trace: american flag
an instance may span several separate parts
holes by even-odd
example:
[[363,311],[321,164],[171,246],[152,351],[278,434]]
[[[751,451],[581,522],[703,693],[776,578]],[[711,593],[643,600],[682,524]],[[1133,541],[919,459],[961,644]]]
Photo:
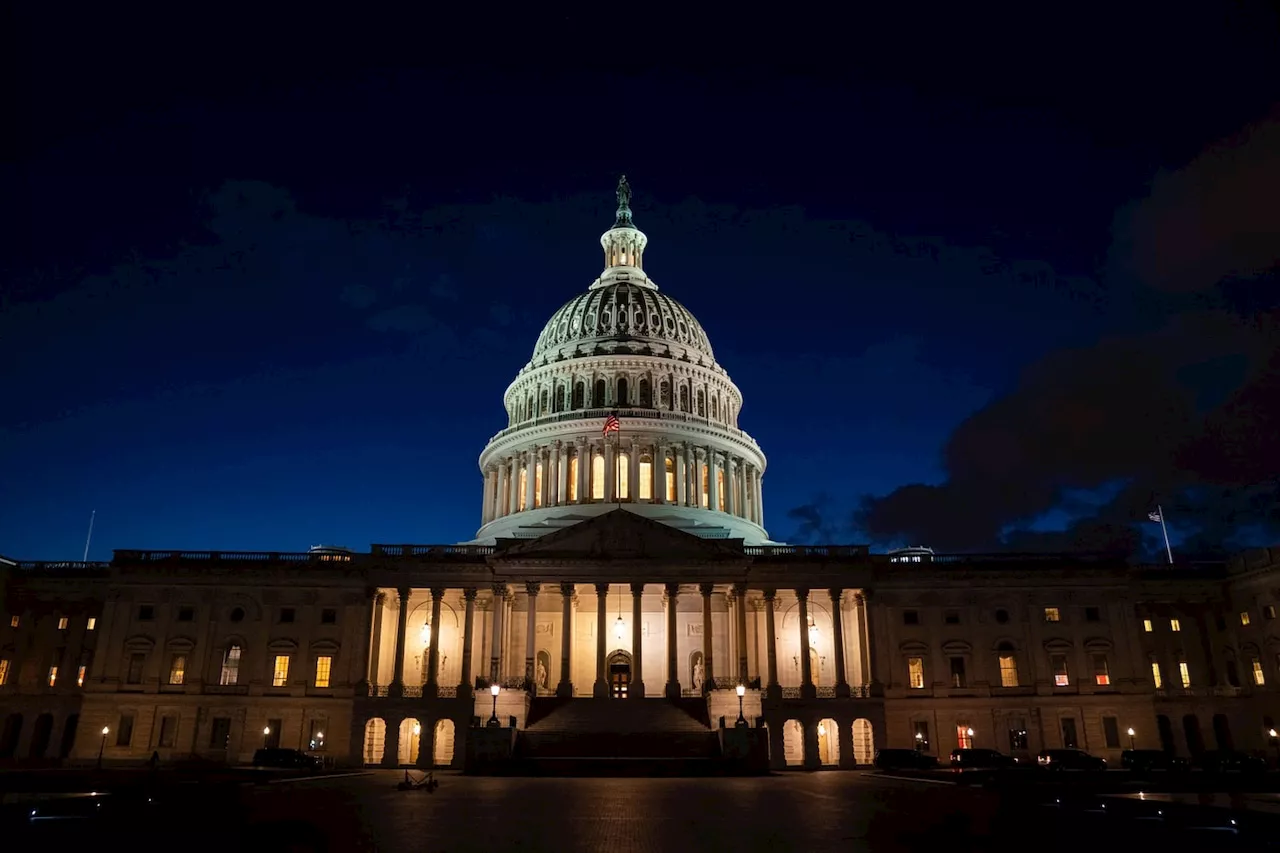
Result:
[[606,439],[611,432],[620,432],[620,422],[616,415],[611,414],[606,419],[604,423],[602,433]]
[[1159,523],[1163,521],[1161,511],[1155,511],[1153,512],[1149,512],[1148,515],[1149,520]]

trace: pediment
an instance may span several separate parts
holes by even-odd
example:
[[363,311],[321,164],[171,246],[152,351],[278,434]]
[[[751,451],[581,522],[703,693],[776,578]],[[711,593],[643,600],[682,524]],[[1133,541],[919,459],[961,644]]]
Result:
[[618,561],[655,560],[674,561],[728,561],[744,559],[741,540],[707,540],[623,509],[617,509],[537,538],[520,541],[500,549],[492,558],[494,562],[518,562],[526,560],[573,560]]

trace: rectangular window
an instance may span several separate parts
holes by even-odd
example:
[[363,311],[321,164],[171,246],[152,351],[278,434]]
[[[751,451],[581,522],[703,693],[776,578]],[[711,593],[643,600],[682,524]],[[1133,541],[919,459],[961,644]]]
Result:
[[313,751],[324,750],[326,741],[327,720],[313,719],[310,724],[309,750]]
[[1263,607],[1264,618],[1268,620],[1274,620],[1276,617],[1276,609],[1274,605],[1267,605]]
[[87,668],[85,665],[79,665],[77,673],[77,686],[82,687],[84,682]]
[[1116,749],[1120,748],[1120,737],[1118,723],[1118,718],[1110,716],[1105,716],[1102,719],[1105,747],[1111,749]]
[[566,478],[566,482],[569,502],[575,502],[578,498],[578,458],[576,453],[568,458],[568,473]]
[[288,607],[286,608],[282,608],[279,613],[279,622],[287,624],[294,623],[296,618],[296,608]]
[[9,659],[0,659],[0,686],[4,685],[8,683],[9,673],[11,664]]
[[1026,751],[1028,748],[1028,732],[1024,719],[1009,719],[1009,746],[1011,751]]
[[145,653],[137,652],[130,654],[126,677],[126,684],[141,684],[145,665],[146,657]]
[[924,684],[923,659],[919,657],[908,657],[909,681],[909,686],[914,689],[922,689]]
[[221,669],[220,680],[220,685],[236,685],[238,682],[238,671],[241,655],[241,648],[237,645],[232,645],[225,652]]
[[615,458],[615,491],[617,500],[625,500],[630,498],[630,484],[629,480],[630,468],[630,459],[628,453],[618,453]]
[[956,625],[960,624],[960,616],[958,611],[949,610],[944,613],[944,623],[948,625]]
[[115,745],[118,747],[127,747],[131,745],[133,728],[134,728],[134,719],[133,715],[122,715],[119,719],[118,725],[116,731],[116,740]]
[[211,724],[211,731],[209,745],[211,749],[226,749],[228,746],[231,727],[231,719],[224,717],[217,717],[212,719]]
[[1107,656],[1104,654],[1094,654],[1092,657],[1095,679],[1095,684],[1099,686],[1108,686],[1110,682]]
[[1143,630],[1148,633],[1153,631],[1153,624],[1151,619],[1143,619]]
[[1265,686],[1265,675],[1259,658],[1250,658],[1250,663],[1253,681],[1256,686]]
[[701,471],[701,494],[699,506],[703,508],[709,508],[709,468],[705,463],[700,465]]
[[1062,687],[1069,686],[1070,682],[1066,655],[1055,654],[1050,656],[1052,670],[1054,674],[1054,685]]
[[177,616],[177,621],[182,622],[190,622],[194,620],[194,607],[188,606],[178,607]]
[[1101,621],[1100,607],[1085,607],[1084,610],[1085,618],[1086,622],[1096,623]]
[[175,654],[171,658],[168,683],[171,685],[181,685],[184,683],[186,663],[186,656],[183,654]]
[[1000,655],[999,660],[1001,687],[1015,687],[1019,686],[1016,659],[1014,655]]
[[722,468],[717,471],[717,492],[718,510],[724,512],[726,507],[726,502],[725,473]]
[[157,745],[162,748],[173,748],[176,742],[176,734],[178,719],[176,716],[166,716],[161,719]]
[[138,610],[138,621],[150,621],[154,619],[154,605],[141,605]]
[[321,624],[336,624],[337,614],[337,610],[333,608],[326,608],[321,610],[321,616],[320,620]]
[[653,496],[653,462],[647,457],[642,457],[639,466],[638,498],[641,500],[652,500]]
[[914,746],[917,751],[926,751],[930,748],[929,731],[929,726],[927,721],[915,721],[913,725],[914,727]]
[[967,686],[965,667],[965,661],[963,657],[950,657],[950,664],[951,686],[955,688],[963,688]]
[[1181,682],[1183,688],[1188,688],[1191,686],[1191,682],[1188,665],[1186,661],[1179,661],[1179,671]]
[[58,668],[56,665],[49,668],[47,682],[48,686],[52,687],[56,685],[58,672]]
[[958,748],[963,749],[973,749],[973,729],[966,723],[962,722],[957,725],[957,738]]
[[272,685],[275,687],[283,687],[287,686],[289,666],[289,655],[277,655],[274,657],[273,672],[273,680]]
[[1078,739],[1076,727],[1076,722],[1074,718],[1069,717],[1061,719],[1061,727],[1063,747],[1069,749],[1078,749]]
[[1180,632],[1180,620],[1176,618],[1172,618],[1170,621],[1170,628],[1172,632]]
[[526,510],[527,490],[527,470],[524,466],[519,469],[518,484],[517,505],[518,511],[522,511]]
[[1151,669],[1154,686],[1157,689],[1163,689],[1161,667],[1158,661],[1151,661],[1150,665]]
[[18,628],[20,625],[20,616],[16,615],[12,615],[10,619],[10,624],[11,628]]
[[96,617],[88,617],[86,624],[86,631],[92,631],[96,629]]
[[675,467],[675,463],[673,459],[668,458],[664,462],[666,482],[666,499],[669,503],[677,501]]
[[1242,626],[1248,626],[1250,623],[1250,615],[1247,611],[1239,613],[1240,621]]
[[1060,622],[1060,612],[1058,607],[1044,607],[1044,622]]
[[282,728],[282,719],[269,719],[267,722],[266,731],[264,735],[264,748],[279,748]]
[[603,500],[605,496],[605,486],[604,482],[605,464],[603,455],[597,452],[593,455],[591,465],[591,478],[590,491],[592,500]]
[[538,461],[535,465],[534,502],[534,507],[539,509],[542,505],[543,473],[543,463]]
[[332,656],[318,656],[316,660],[315,682],[315,686],[319,688],[326,688],[330,686],[330,680],[332,661]]
[[918,611],[912,610],[903,610],[903,625],[915,625],[919,624],[919,616]]
[[58,630],[63,631],[68,630],[69,621],[68,617],[62,616],[64,617],[59,617],[57,626]]

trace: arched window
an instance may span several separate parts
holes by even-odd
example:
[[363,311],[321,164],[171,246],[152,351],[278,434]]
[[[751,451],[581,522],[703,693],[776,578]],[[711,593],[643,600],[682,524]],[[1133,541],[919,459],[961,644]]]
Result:
[[660,382],[660,397],[659,404],[662,409],[670,410],[672,406],[671,389],[671,385],[669,381],[665,379]]
[[602,453],[596,452],[592,458],[591,481],[591,500],[603,500],[605,496],[605,487],[604,483],[605,465],[604,457]]
[[553,396],[553,412],[560,412],[564,410],[565,394],[565,385],[557,383]]
[[526,396],[524,416],[524,419],[532,419],[534,407],[534,398],[532,393],[528,393]]
[[518,483],[518,511],[524,511],[526,508],[527,488],[527,467],[522,465],[519,470]]
[[539,396],[539,406],[534,416],[539,416],[548,412],[548,393],[546,389],[541,389]]
[[711,415],[712,419],[719,419],[719,411],[718,396],[714,394],[711,399]]
[[236,685],[238,681],[238,675],[242,652],[241,647],[237,644],[232,644],[226,648],[222,662],[220,680],[220,685]]
[[572,409],[576,410],[584,408],[585,388],[583,381],[577,381],[573,387],[572,402]]
[[616,455],[615,462],[616,467],[615,474],[616,500],[630,500],[630,491],[629,474],[630,470],[628,453],[622,452]]
[[665,477],[666,500],[669,502],[675,502],[677,498],[676,493],[676,485],[675,464],[673,458],[666,458],[664,466],[665,468]]
[[641,500],[652,500],[653,468],[652,457],[647,454],[640,456],[639,468],[638,497]]
[[593,398],[590,405],[594,408],[600,408],[606,406],[606,383],[604,379],[599,379],[595,382]]
[[645,408],[652,408],[652,402],[650,384],[647,378],[640,379],[638,387],[639,391],[639,406]]
[[717,475],[717,501],[718,505],[716,509],[724,512],[726,500],[725,477],[725,473],[723,468],[718,468],[716,473]]
[[540,460],[535,466],[534,504],[535,509],[542,506],[543,478],[543,464]]
[[700,417],[706,417],[706,398],[704,390],[699,389],[697,392],[697,415]]
[[616,391],[616,405],[625,407],[629,405],[628,382],[624,376],[617,380]]
[[566,481],[568,496],[569,502],[578,501],[577,483],[578,479],[578,455],[576,450],[570,450],[568,460],[568,469]]
[[703,464],[701,467],[702,474],[701,481],[701,496],[699,506],[705,508],[709,508],[709,496],[708,492],[709,486],[709,466]]
[[679,389],[679,407],[682,412],[690,412],[689,403],[689,390],[687,385],[682,384]]

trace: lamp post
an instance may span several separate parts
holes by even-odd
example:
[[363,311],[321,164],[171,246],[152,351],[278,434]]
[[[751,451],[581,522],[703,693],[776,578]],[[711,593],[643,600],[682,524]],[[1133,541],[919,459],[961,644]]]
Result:
[[501,689],[499,684],[495,683],[490,685],[490,691],[493,698],[493,708],[491,716],[487,723],[488,727],[501,727],[496,712],[496,703]]
[[269,726],[263,728],[262,732],[263,736],[263,747],[267,749],[268,743],[268,739],[271,731]]
[[104,726],[101,731],[101,737],[100,748],[97,760],[97,768],[101,770],[106,741],[109,731],[109,727]]
[[1272,727],[1268,732],[1271,742],[1277,753],[1277,766],[1280,766],[1280,733],[1278,733],[1276,728]]
[[736,691],[739,702],[739,714],[735,724],[738,727],[746,727],[747,725],[743,710],[743,701],[746,690],[745,685],[739,683],[736,688]]
[[1134,727],[1129,727],[1127,730],[1127,734],[1129,738],[1130,742],[1130,750],[1135,750],[1135,735],[1136,733]]
[[924,745],[923,741],[924,737],[921,732],[917,731],[914,736],[915,740],[915,748],[917,752],[923,752]]

